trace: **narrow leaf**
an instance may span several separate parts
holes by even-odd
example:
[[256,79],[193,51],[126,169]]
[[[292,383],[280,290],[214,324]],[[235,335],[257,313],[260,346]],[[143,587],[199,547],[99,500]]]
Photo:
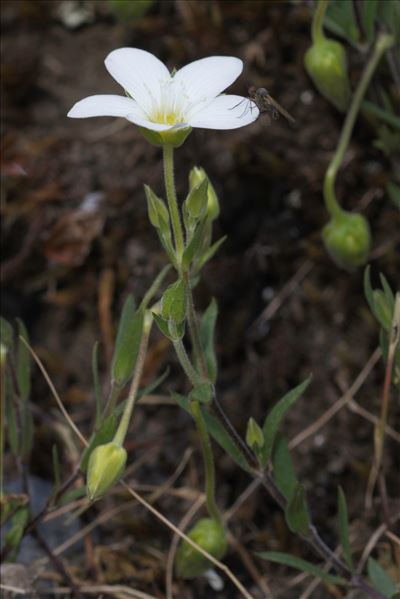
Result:
[[200,256],[197,263],[195,269],[198,273],[204,265],[213,257],[227,238],[227,236],[224,236],[218,240]]
[[312,377],[310,377],[286,394],[272,409],[268,415],[263,425],[264,439],[264,445],[262,451],[262,466],[266,466],[271,455],[276,435],[281,422],[291,408],[304,392],[310,383]]
[[310,521],[307,504],[305,491],[304,487],[301,483],[297,482],[292,494],[289,499],[285,511],[285,515],[286,521],[290,529],[293,533],[305,536],[307,535],[309,531]]
[[338,585],[345,585],[347,584],[346,580],[339,576],[330,574],[326,572],[321,568],[311,563],[289,554],[270,551],[272,552],[265,552],[257,553],[257,555],[263,559],[291,567],[297,570],[311,574],[329,584]]
[[[250,469],[245,459],[240,451],[223,426],[215,416],[211,414],[201,405],[201,410],[203,415],[207,430],[209,433],[234,461],[243,469],[248,472]],[[190,414],[191,414],[188,399],[181,395],[172,392],[172,397],[178,404],[182,408]]]
[[186,312],[186,296],[184,283],[182,279],[178,279],[175,283],[171,284],[164,292],[161,302],[161,315],[164,320],[171,320],[176,323],[181,323],[184,321]]
[[[18,338],[17,359],[17,379],[20,396],[23,401],[27,401],[30,391],[30,374],[31,360],[30,353],[27,346]],[[29,343],[28,333],[24,324],[21,320],[18,319],[18,324],[19,336]]]
[[342,546],[344,559],[351,570],[353,570],[353,562],[351,552],[349,537],[349,533],[348,512],[346,499],[343,491],[340,486],[338,489],[338,503],[339,521],[339,525],[340,541]]
[[215,383],[217,376],[217,363],[215,351],[215,344],[214,340],[216,323],[218,312],[218,306],[216,301],[213,299],[203,315],[201,320],[199,333],[200,335],[200,340],[205,356],[207,369],[210,380]]
[[94,385],[95,398],[96,406],[96,413],[95,426],[98,427],[99,426],[103,409],[103,405],[101,391],[101,387],[99,378],[98,351],[99,343],[96,341],[93,347],[92,354],[92,373]]
[[188,269],[192,263],[196,256],[202,244],[204,237],[204,233],[206,222],[206,218],[203,221],[199,223],[188,245],[185,249],[182,258],[182,265],[184,269]]
[[388,575],[379,563],[374,559],[370,557],[367,564],[368,576],[374,588],[384,595],[386,597],[390,598],[396,591],[396,586],[394,582]]
[[364,0],[361,6],[362,10],[362,18],[363,24],[368,42],[370,43],[374,40],[375,26],[375,19],[377,14],[378,4],[378,0]]
[[90,440],[88,447],[84,451],[82,455],[80,466],[80,470],[84,473],[86,472],[90,455],[95,448],[100,445],[107,443],[113,439],[117,426],[117,419],[115,414],[111,414],[110,416],[106,418],[97,431],[95,431]]
[[6,351],[11,351],[13,344],[13,339],[14,335],[12,327],[8,321],[2,317],[0,317],[0,343],[8,350]]
[[14,456],[18,456],[20,447],[19,446],[19,437],[18,433],[16,413],[14,397],[14,393],[11,384],[10,379],[7,379],[6,382],[7,393],[6,394],[6,419],[7,427],[6,425],[7,436],[9,444]]
[[287,500],[292,495],[297,483],[297,480],[287,440],[284,436],[278,433],[276,439],[272,456],[273,468],[273,477],[279,489]]
[[136,361],[140,345],[143,330],[144,312],[140,309],[135,312],[134,300],[132,296],[128,296],[123,308],[121,319],[119,325],[115,348],[112,363],[112,375],[113,379],[118,386],[123,387],[131,377]]

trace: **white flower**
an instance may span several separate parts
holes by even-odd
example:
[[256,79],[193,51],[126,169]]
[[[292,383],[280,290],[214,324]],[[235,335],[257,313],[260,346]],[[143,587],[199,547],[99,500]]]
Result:
[[187,127],[195,127],[211,129],[235,129],[249,124],[258,118],[259,110],[251,100],[235,95],[221,95],[224,90],[235,81],[242,71],[243,65],[241,60],[234,57],[214,56],[195,61],[172,74],[158,58],[146,51],[134,48],[121,48],[110,53],[105,60],[105,66],[114,79],[122,86],[129,96],[107,95],[97,95],[88,97],[76,103],[67,115],[73,118],[81,118],[103,116],[123,117],[139,126],[158,132]]

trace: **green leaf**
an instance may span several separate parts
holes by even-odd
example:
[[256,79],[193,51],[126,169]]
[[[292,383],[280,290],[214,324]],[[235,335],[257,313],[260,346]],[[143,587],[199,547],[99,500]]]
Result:
[[218,240],[209,248],[201,255],[197,261],[195,271],[199,272],[204,265],[213,257],[224,242],[227,238],[227,236],[224,236]]
[[6,351],[11,351],[13,346],[14,333],[11,324],[7,320],[0,316],[0,343],[8,350]]
[[203,221],[199,223],[189,243],[185,249],[182,258],[182,266],[186,271],[190,267],[199,250],[202,246],[202,243],[204,239],[204,233],[207,221],[203,219]]
[[310,521],[304,486],[301,483],[297,482],[285,508],[285,516],[288,526],[292,532],[306,537],[309,531]]
[[275,439],[279,427],[283,419],[291,408],[304,392],[310,383],[311,379],[311,375],[305,381],[289,392],[282,398],[279,401],[272,409],[265,420],[263,427],[264,439],[264,445],[262,451],[262,465],[264,468],[267,464],[272,452]]
[[184,322],[174,325],[176,326],[171,326],[169,322],[157,314],[152,311],[152,315],[156,324],[163,335],[164,335],[173,342],[177,341],[183,337],[185,329]]
[[190,189],[189,193],[185,201],[185,207],[191,219],[201,219],[205,214],[207,209],[208,201],[208,179],[204,178],[202,181]]
[[12,388],[10,379],[8,377],[6,380],[6,420],[7,424],[6,428],[8,441],[11,449],[15,457],[19,455],[20,448],[18,431],[15,404],[15,397],[14,392]]
[[95,398],[96,404],[96,412],[95,427],[99,426],[101,418],[103,407],[102,399],[101,388],[99,377],[98,354],[98,349],[99,345],[97,341],[96,341],[93,347],[92,354],[92,373],[94,385]]
[[386,597],[390,598],[396,591],[396,586],[394,582],[388,575],[379,563],[374,559],[370,557],[367,564],[368,576],[371,582],[375,589],[381,593]]
[[272,456],[273,470],[273,477],[279,489],[286,499],[291,497],[296,486],[297,480],[287,440],[284,436],[278,433],[275,442]]
[[119,387],[123,387],[128,381],[132,375],[135,365],[139,349],[143,331],[144,313],[142,309],[135,310],[134,299],[129,295],[124,305],[119,325],[112,363],[112,376],[113,380]]
[[400,210],[400,186],[396,185],[394,182],[389,182],[386,186],[386,191],[393,204]]
[[212,401],[213,395],[213,388],[212,383],[206,382],[198,385],[193,388],[189,395],[189,401],[197,401],[202,404],[208,404]]
[[361,5],[362,15],[362,20],[368,42],[370,43],[373,41],[375,32],[375,19],[377,14],[378,4],[379,4],[378,0],[364,0]]
[[169,321],[179,324],[184,321],[186,313],[186,296],[184,283],[182,279],[178,279],[175,283],[171,284],[164,292],[161,302],[161,316],[164,320]]
[[138,401],[143,397],[152,394],[161,384],[167,377],[170,370],[168,366],[165,370],[158,378],[147,385],[137,393],[137,400]]
[[149,219],[151,223],[155,228],[159,229],[166,235],[170,237],[169,218],[169,213],[167,208],[164,202],[159,198],[155,194],[148,185],[144,185],[146,195]]
[[[221,423],[215,416],[208,412],[205,407],[201,406],[202,415],[203,415],[207,430],[209,433],[233,460],[243,469],[248,472],[251,470],[242,454]],[[180,394],[172,393],[173,399],[177,402],[179,406],[191,415],[188,399]]]
[[338,503],[339,523],[339,527],[340,541],[342,546],[344,559],[352,572],[354,567],[351,552],[349,537],[349,531],[348,512],[346,498],[343,491],[341,487],[338,487]]
[[12,555],[14,559],[17,554],[23,535],[24,531],[29,519],[29,509],[26,507],[22,507],[17,510],[13,517],[11,521],[12,522],[10,530],[6,533],[5,538],[5,542],[6,546],[12,549]]
[[212,299],[210,304],[204,313],[201,320],[199,332],[201,345],[204,351],[208,375],[211,381],[215,383],[217,376],[217,363],[215,351],[215,344],[214,340],[216,323],[218,312],[218,306],[216,300]]
[[326,572],[321,568],[311,563],[289,554],[270,551],[272,552],[263,552],[255,554],[263,559],[291,567],[297,570],[311,574],[320,579],[328,584],[339,585],[346,585],[347,583],[345,579],[339,576],[333,575]]
[[90,440],[88,447],[84,451],[82,455],[80,466],[80,470],[84,473],[86,472],[90,455],[95,448],[100,445],[110,442],[113,438],[116,431],[117,425],[117,418],[115,414],[110,414],[102,423],[97,431],[95,431]]
[[359,42],[360,35],[356,20],[352,0],[331,0],[329,3],[326,15],[325,22],[326,26],[334,33],[345,38],[349,42],[354,45]]
[[[17,356],[17,364],[16,373],[19,393],[22,400],[25,401],[28,399],[30,391],[30,378],[31,362],[30,353],[24,342],[20,339],[18,339]],[[29,343],[28,333],[24,324],[21,320],[18,319],[18,328],[19,336],[27,342]]]

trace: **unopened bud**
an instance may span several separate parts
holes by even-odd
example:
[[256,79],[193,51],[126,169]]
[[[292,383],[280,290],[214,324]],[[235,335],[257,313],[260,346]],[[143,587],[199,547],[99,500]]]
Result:
[[345,50],[342,44],[333,40],[329,40],[324,38],[315,42],[307,51],[304,58],[305,67],[310,77],[321,94],[335,105],[337,109],[343,112],[347,109],[350,99],[351,92],[347,69],[347,62]]
[[190,190],[200,185],[205,178],[208,182],[207,193],[207,215],[209,220],[212,221],[216,219],[219,215],[220,211],[218,198],[214,188],[209,179],[204,169],[200,167],[195,167],[190,171],[189,178],[189,186]]
[[91,501],[98,500],[111,490],[114,485],[118,482],[124,471],[127,458],[127,452],[122,446],[114,442],[110,442],[96,447],[90,455],[87,474],[87,495]]
[[368,222],[362,215],[344,212],[338,216],[333,217],[323,230],[323,239],[326,249],[338,266],[348,269],[352,269],[364,265],[368,259],[371,243],[371,236]]
[[[219,523],[209,518],[205,518],[198,521],[196,525],[188,532],[188,537],[215,558],[219,560],[223,558],[227,549],[227,539],[225,530]],[[213,564],[202,554],[188,543],[185,540],[178,549],[176,556],[176,573],[178,577],[189,579],[200,575],[207,571]]]

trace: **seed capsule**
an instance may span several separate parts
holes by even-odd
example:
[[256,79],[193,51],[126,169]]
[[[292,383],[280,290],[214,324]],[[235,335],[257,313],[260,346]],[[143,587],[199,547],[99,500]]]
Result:
[[314,43],[307,51],[304,58],[305,68],[319,91],[323,96],[334,104],[338,110],[343,112],[347,109],[350,99],[351,92],[347,69],[347,62],[345,50],[341,43],[325,38]]
[[89,460],[87,476],[87,495],[91,501],[96,501],[105,495],[118,482],[124,471],[127,458],[127,452],[123,447],[114,442],[110,442],[96,447],[91,454]]
[[366,263],[370,249],[371,243],[371,236],[368,222],[362,215],[345,212],[339,216],[332,218],[330,222],[323,228],[323,238],[326,249],[336,263],[341,267],[347,269],[353,269]]
[[[227,542],[226,533],[222,526],[214,520],[209,518],[205,518],[198,521],[188,534],[189,538],[217,559],[221,559],[225,555],[227,548]],[[212,565],[210,561],[198,551],[188,543],[185,540],[178,549],[176,557],[176,572],[177,576],[186,579],[193,578],[202,574],[208,570]]]

